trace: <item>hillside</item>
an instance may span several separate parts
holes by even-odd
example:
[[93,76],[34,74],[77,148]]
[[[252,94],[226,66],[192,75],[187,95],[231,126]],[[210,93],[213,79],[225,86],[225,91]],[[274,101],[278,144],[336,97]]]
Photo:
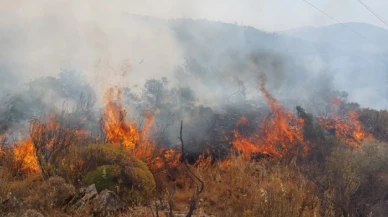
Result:
[[[383,28],[364,23],[346,23],[343,25],[339,24],[335,24],[327,26],[319,27],[309,27],[297,29],[293,29],[286,31],[279,32],[282,34],[314,42],[322,43],[327,45],[333,47],[337,48],[345,52],[347,51],[350,52],[354,51],[363,52],[371,52],[369,53],[378,52],[387,52],[388,48],[388,30]],[[359,35],[355,34],[356,31]]]
[[[180,44],[184,51],[186,58],[195,60],[202,68],[196,67],[197,74],[212,90],[217,89],[223,90],[225,86],[237,89],[237,79],[247,82],[249,87],[256,88],[258,84],[253,80],[261,73],[266,73],[271,87],[277,96],[292,101],[293,97],[309,100],[317,96],[311,94],[310,88],[320,89],[317,94],[323,94],[321,91],[334,90],[348,91],[350,100],[358,102],[362,105],[374,108],[386,108],[388,104],[385,96],[388,91],[385,87],[387,79],[388,64],[387,60],[388,56],[382,53],[382,49],[388,45],[387,40],[388,31],[365,24],[348,24],[351,28],[355,27],[361,32],[367,32],[366,37],[373,39],[373,44],[337,25],[317,28],[308,28],[276,33],[265,32],[251,27],[200,20],[185,20],[179,19],[169,21],[169,25],[173,29]],[[370,86],[371,82],[377,85]]]
[[[388,216],[388,145],[387,58],[381,52],[366,45],[348,50],[354,41],[347,42],[340,29],[330,31],[318,40],[285,33],[270,33],[251,27],[201,20],[176,19],[168,21],[150,17],[112,14],[98,21],[84,20],[53,19],[44,16],[35,18],[24,24],[0,25],[0,60],[0,216],[43,217],[47,216],[80,217],[163,217],[207,217],[214,216],[233,217]],[[316,35],[316,29],[305,29],[306,34]],[[382,30],[375,42],[384,43]]]

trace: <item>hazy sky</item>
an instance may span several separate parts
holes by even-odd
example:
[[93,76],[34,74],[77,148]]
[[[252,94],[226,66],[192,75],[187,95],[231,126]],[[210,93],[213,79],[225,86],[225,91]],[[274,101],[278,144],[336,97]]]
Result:
[[[335,22],[301,0],[108,0],[83,0],[79,1],[69,0],[0,0],[0,11],[10,12],[22,16],[38,16],[46,10],[52,10],[53,7],[59,10],[63,7],[71,8],[76,15],[88,19],[89,15],[98,13],[102,16],[108,16],[113,13],[118,13],[127,12],[136,14],[147,15],[165,18],[203,18],[218,21],[236,23],[253,26],[267,31],[280,30],[305,26],[316,26],[334,23]],[[307,0],[332,16],[343,22],[364,22],[387,28],[384,24],[359,4],[358,0]],[[380,15],[388,21],[388,16],[385,11],[388,11],[388,0],[362,0]]]

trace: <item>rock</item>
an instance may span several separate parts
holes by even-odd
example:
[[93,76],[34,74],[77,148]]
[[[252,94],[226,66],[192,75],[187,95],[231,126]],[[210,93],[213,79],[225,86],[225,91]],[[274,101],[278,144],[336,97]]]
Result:
[[30,209],[26,210],[23,214],[22,217],[43,217],[45,216],[41,213],[37,211],[32,209]]
[[88,204],[96,197],[98,196],[98,193],[94,184],[91,185],[85,188],[80,188],[77,194],[64,208],[64,209],[66,212],[71,211],[76,211],[82,209]]
[[69,212],[79,211],[85,208],[85,207],[89,207],[91,212],[96,216],[107,216],[108,214],[116,212],[124,209],[125,205],[120,199],[113,191],[105,190],[102,191],[98,194],[94,184],[93,184],[85,188],[81,188],[76,196],[64,207],[64,211]]
[[100,194],[91,201],[91,205],[93,213],[98,216],[106,216],[110,213],[113,213],[124,209],[125,205],[120,199],[117,194],[111,191],[107,190],[103,190]]

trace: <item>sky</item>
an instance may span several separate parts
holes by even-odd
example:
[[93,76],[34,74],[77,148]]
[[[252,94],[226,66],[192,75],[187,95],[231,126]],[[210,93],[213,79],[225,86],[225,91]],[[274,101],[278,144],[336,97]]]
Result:
[[[301,27],[306,26],[319,26],[332,24],[336,22],[310,6],[302,0],[135,0],[86,0],[82,1],[66,0],[0,0],[0,11],[3,11],[28,17],[38,16],[53,7],[59,9],[62,7],[67,7],[71,9],[75,15],[87,19],[93,14],[99,13],[102,16],[108,16],[113,13],[121,13],[125,12],[135,14],[153,16],[166,19],[177,18],[182,18],[207,19],[211,20],[252,26],[267,31],[275,31]],[[356,0],[307,0],[311,3],[342,22],[363,22],[379,26],[384,28],[388,27],[375,17],[368,11]],[[388,15],[384,12],[388,11],[388,0],[362,0],[386,20],[388,20]]]

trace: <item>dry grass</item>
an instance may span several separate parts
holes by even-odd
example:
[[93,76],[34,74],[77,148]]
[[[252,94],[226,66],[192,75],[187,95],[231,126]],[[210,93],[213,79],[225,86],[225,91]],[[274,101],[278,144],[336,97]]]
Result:
[[11,191],[10,186],[10,180],[12,179],[11,175],[6,168],[2,167],[0,167],[0,203],[5,199],[10,192]]
[[220,216],[230,217],[235,216],[253,217],[260,216],[318,216],[319,206],[319,201],[315,194],[315,185],[308,180],[294,167],[276,162],[270,162],[266,161],[258,162],[249,162],[241,158],[233,158],[228,167],[213,166],[206,169],[197,168],[197,171],[205,182],[206,189],[203,195],[203,204],[205,211]]
[[[371,142],[363,145],[360,149],[354,150],[344,148],[337,150],[328,156],[322,165],[315,168],[316,174],[307,175],[299,170],[306,167],[292,163],[285,163],[280,160],[262,160],[254,162],[238,157],[232,157],[227,166],[218,164],[193,166],[194,171],[205,182],[205,188],[199,199],[198,208],[196,212],[197,216],[248,217],[260,217],[285,216],[289,217],[336,216],[361,212],[375,216],[386,216],[387,211],[385,198],[388,187],[387,163],[388,145]],[[66,216],[87,217],[91,215],[87,208],[77,213],[66,214],[60,210],[67,197],[75,193],[75,188],[65,182],[62,178],[52,177],[44,182],[40,175],[30,176],[22,179],[12,176],[12,171],[3,166],[0,170],[0,200],[10,195],[23,203],[22,211],[35,210],[47,216]],[[166,206],[169,198],[173,192],[174,206],[174,212],[180,214],[187,213],[189,201],[195,191],[195,185],[182,165],[178,165],[174,170],[154,175],[159,191],[159,195],[155,195],[155,201],[160,195],[164,200]],[[150,207],[144,206],[129,209],[114,216],[127,217],[153,216]],[[310,175],[325,186],[324,191],[318,191],[317,186]],[[162,210],[159,216],[165,216]]]

